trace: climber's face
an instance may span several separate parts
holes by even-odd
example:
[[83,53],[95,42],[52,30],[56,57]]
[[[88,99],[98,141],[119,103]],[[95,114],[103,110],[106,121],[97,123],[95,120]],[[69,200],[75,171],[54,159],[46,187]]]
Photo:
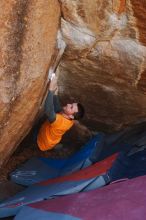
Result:
[[77,103],[73,103],[71,104],[67,104],[67,105],[63,107],[63,111],[68,117],[73,118],[72,116],[76,113],[78,112],[78,104]]

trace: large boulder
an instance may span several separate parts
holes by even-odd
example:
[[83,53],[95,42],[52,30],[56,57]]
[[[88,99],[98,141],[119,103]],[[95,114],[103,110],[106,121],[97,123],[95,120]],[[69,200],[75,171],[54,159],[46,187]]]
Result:
[[31,127],[44,94],[46,84],[47,70],[50,65],[52,54],[56,54],[56,49],[54,52],[57,30],[59,29],[60,7],[62,16],[61,23],[61,30],[65,41],[67,45],[63,58],[58,69],[59,83],[59,88],[61,99],[65,102],[69,99],[82,102],[86,110],[85,124],[93,130],[104,130],[109,131],[118,130],[125,127],[145,120],[146,116],[146,30],[145,22],[146,16],[146,1],[132,0],[59,0],[34,0],[30,1],[24,0],[0,0],[0,21],[1,33],[0,38],[1,52],[0,62],[1,67],[0,72],[1,79],[0,86],[0,166],[12,153]]
[[61,0],[62,4],[62,12],[63,16],[61,26],[64,38],[68,46],[66,52],[59,69],[59,80],[61,96],[68,98],[76,99],[83,103],[86,109],[86,113],[85,123],[93,129],[99,129],[111,131],[120,129],[138,122],[145,120],[146,116],[146,30],[145,22],[146,16],[146,2],[137,0],[91,0]]
[[0,38],[0,46],[1,50],[0,59],[0,130],[0,167],[12,153],[31,127],[34,119],[38,111],[45,88],[46,84],[47,72],[50,62],[54,50],[60,17],[60,6],[57,0],[30,0],[32,1],[24,0],[2,0],[0,3],[0,25],[1,29]]

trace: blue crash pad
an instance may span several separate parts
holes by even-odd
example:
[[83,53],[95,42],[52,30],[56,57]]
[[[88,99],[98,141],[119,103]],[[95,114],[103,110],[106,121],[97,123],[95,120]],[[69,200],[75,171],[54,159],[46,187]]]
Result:
[[141,146],[146,145],[146,125],[139,125],[139,126],[132,129],[129,129],[111,134],[107,134],[99,133],[92,139],[86,144],[78,152],[66,159],[60,159],[38,158],[33,158],[22,165],[22,166],[11,173],[11,180],[19,184],[25,185],[27,186],[46,179],[65,175],[81,169],[106,158],[111,155],[117,152],[125,151],[126,153],[132,149],[134,145]]
[[101,148],[103,143],[104,138],[104,134],[103,133],[99,133],[80,149],[78,152],[66,159],[59,159],[39,158],[33,158],[29,160],[25,163],[19,168],[14,171],[10,174],[11,180],[16,183],[19,184],[27,186],[41,181],[47,179],[65,175],[73,172],[77,170],[79,170],[92,164],[89,160],[90,157],[95,150],[97,148]]

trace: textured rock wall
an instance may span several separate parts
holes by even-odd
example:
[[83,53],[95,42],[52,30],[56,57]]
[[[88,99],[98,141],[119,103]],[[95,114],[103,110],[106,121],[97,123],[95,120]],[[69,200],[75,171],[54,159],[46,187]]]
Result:
[[45,89],[46,84],[47,70],[54,50],[60,17],[60,7],[57,0],[30,0],[32,1],[24,0],[0,0],[0,46],[1,50],[0,59],[0,165],[10,156],[20,141],[24,137],[31,127]]
[[63,17],[61,25],[64,38],[68,46],[64,57],[61,63],[59,71],[60,75],[59,81],[60,85],[60,91],[63,98],[66,94],[66,99],[69,97],[79,100],[83,103],[86,109],[86,117],[85,122],[93,129],[110,130],[117,130],[131,124],[145,120],[146,116],[146,37],[146,28],[145,24],[146,14],[146,5],[145,1],[133,0],[77,0],[61,0],[62,11]]
[[0,0],[0,26],[1,28],[0,41],[1,52],[0,57],[0,166],[12,153],[18,144],[30,129],[32,125],[45,90],[47,71],[54,49],[57,31],[59,27],[60,7],[62,16],[61,24],[61,28],[67,47],[64,55],[58,70],[59,78],[59,89],[63,102],[69,99],[79,101],[83,103],[86,109],[85,124],[89,126],[92,130],[117,130],[126,126],[145,120],[146,116],[146,30],[145,22],[146,16],[146,1],[131,0],[58,0],[37,0]]

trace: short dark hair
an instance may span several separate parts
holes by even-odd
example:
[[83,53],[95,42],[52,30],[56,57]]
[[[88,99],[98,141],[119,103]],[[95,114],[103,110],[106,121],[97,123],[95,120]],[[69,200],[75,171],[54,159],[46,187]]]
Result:
[[83,105],[79,103],[77,103],[78,111],[79,112],[74,113],[74,118],[75,120],[79,120],[79,119],[83,118],[83,117],[85,113],[85,111]]

